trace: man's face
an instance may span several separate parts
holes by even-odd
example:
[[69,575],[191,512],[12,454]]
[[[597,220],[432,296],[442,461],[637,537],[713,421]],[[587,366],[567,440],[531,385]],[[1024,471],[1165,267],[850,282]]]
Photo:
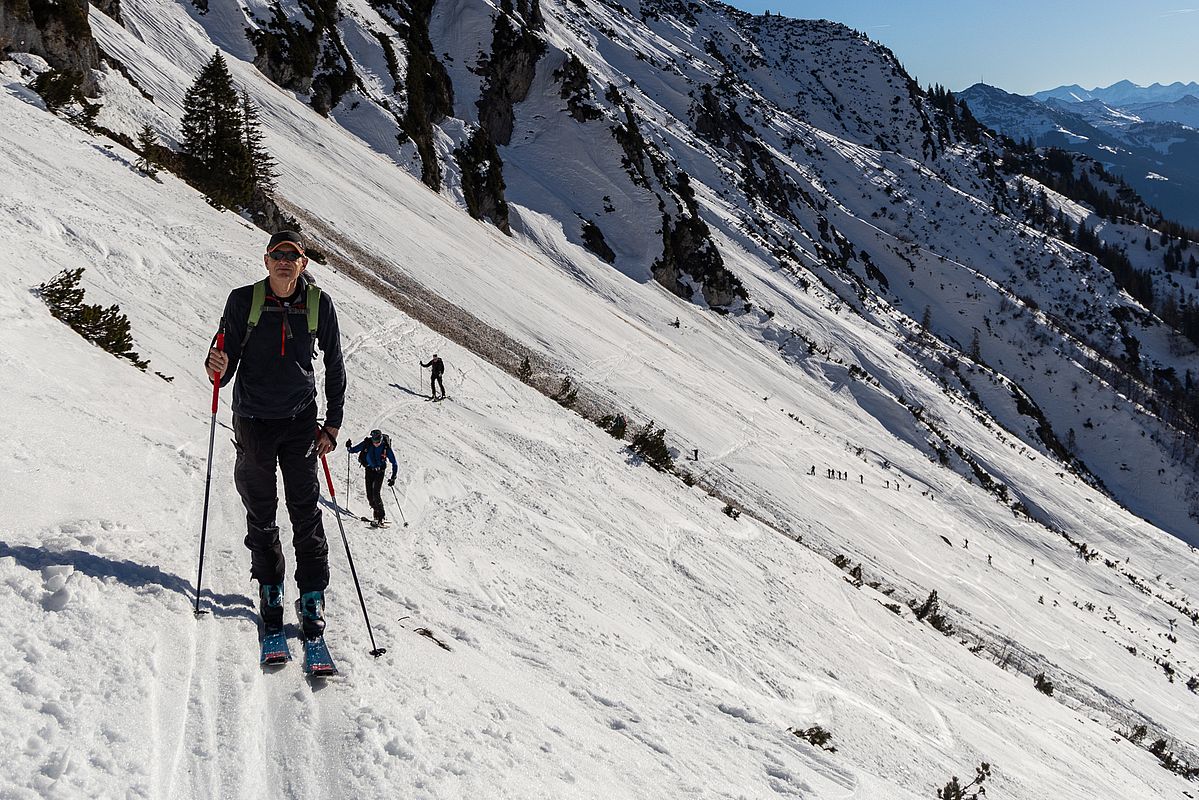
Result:
[[286,283],[296,279],[305,270],[308,260],[293,243],[282,243],[274,250],[264,256],[265,265],[272,278]]

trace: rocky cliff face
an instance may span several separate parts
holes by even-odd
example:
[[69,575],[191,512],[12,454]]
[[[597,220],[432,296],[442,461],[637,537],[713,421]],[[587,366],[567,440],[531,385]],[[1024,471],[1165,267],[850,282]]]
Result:
[[94,94],[96,87],[89,72],[100,65],[100,53],[92,37],[88,21],[89,6],[86,0],[61,0],[55,3],[48,0],[0,0],[0,51],[27,52],[43,57],[54,69],[78,71],[86,94]]

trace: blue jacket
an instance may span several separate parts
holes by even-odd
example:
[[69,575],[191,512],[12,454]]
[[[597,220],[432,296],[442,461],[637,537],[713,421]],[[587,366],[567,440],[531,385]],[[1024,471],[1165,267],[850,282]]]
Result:
[[360,443],[349,448],[350,453],[358,453],[365,450],[365,457],[366,467],[370,469],[385,469],[386,465],[385,459],[390,461],[392,468],[392,478],[397,474],[398,465],[392,449],[386,436],[379,445],[374,445],[368,437]]

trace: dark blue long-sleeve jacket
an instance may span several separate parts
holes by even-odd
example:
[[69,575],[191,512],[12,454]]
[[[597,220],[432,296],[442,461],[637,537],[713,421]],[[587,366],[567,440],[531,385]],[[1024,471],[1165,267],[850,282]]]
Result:
[[350,453],[357,453],[365,449],[365,456],[366,466],[371,469],[385,469],[386,465],[385,459],[390,461],[392,468],[392,477],[395,477],[398,470],[398,465],[392,449],[386,439],[375,446],[369,437],[357,445],[349,448]]
[[[242,417],[265,419],[283,419],[295,417],[315,403],[317,397],[314,368],[315,348],[304,315],[295,310],[303,308],[309,277],[302,275],[291,298],[275,298],[268,288],[264,312],[247,340],[246,335],[254,285],[241,287],[230,292],[224,311],[226,329],[225,348],[230,363],[220,383],[225,386],[235,377],[232,406],[233,413]],[[321,351],[325,368],[325,426],[339,429],[342,425],[346,378],[337,317],[331,298],[321,291],[315,344]]]

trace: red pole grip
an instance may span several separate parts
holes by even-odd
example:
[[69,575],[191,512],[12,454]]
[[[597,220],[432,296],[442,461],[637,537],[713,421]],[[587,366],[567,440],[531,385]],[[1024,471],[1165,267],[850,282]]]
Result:
[[[335,503],[335,492],[333,483],[325,455],[321,455],[321,460],[326,478],[328,487],[329,488],[331,500]],[[318,430],[318,436],[319,434],[319,428]]]
[[[218,402],[221,379],[221,375],[217,377],[213,382],[212,413],[216,414],[218,410]],[[223,352],[225,334],[221,332],[216,335],[216,344],[215,349]]]

